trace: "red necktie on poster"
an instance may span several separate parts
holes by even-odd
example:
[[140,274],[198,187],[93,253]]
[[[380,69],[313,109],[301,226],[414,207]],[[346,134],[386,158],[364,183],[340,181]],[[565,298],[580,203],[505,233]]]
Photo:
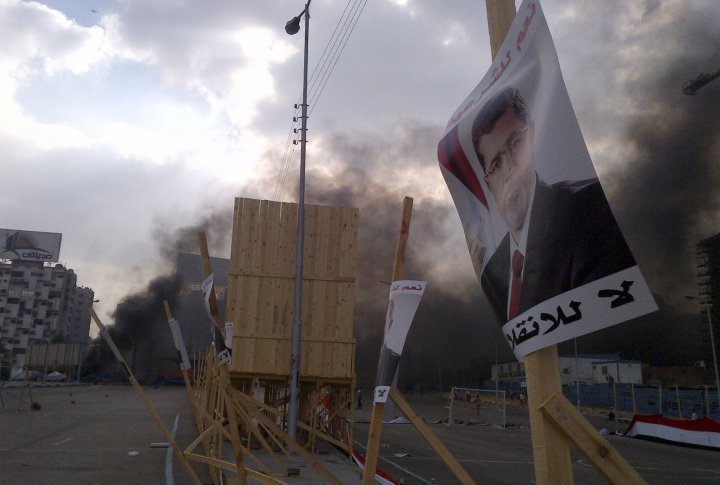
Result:
[[519,312],[519,306],[522,282],[522,271],[523,269],[524,257],[519,250],[515,250],[512,257],[511,267],[512,273],[510,295],[510,302],[508,312],[508,319],[510,320],[516,317]]

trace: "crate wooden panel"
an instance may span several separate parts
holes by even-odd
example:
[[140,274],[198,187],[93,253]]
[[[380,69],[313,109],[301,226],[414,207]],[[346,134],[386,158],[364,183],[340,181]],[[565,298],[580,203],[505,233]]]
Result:
[[[236,198],[226,317],[234,322],[232,372],[245,374],[288,376],[290,369],[290,351],[294,305],[297,204]],[[354,346],[352,325],[357,258],[356,254],[358,210],[351,208],[305,205],[305,226],[303,284],[301,377],[353,379],[354,375],[353,358]]]

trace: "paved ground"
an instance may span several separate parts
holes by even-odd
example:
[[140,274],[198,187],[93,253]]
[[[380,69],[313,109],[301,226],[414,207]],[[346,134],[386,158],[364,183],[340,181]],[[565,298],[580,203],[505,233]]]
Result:
[[[40,410],[29,411],[27,391],[2,388],[4,408],[0,410],[0,484],[100,484],[109,483],[132,484],[166,484],[169,476],[178,484],[191,483],[177,459],[168,459],[167,449],[150,447],[150,443],[167,441],[145,408],[141,400],[130,386],[115,385],[70,387],[56,385],[51,387],[32,388],[32,400],[42,405]],[[430,425],[433,430],[478,483],[516,484],[533,483],[532,451],[526,408],[508,405],[507,421],[514,425],[505,429],[497,426],[462,426]],[[720,483],[720,453],[660,444],[608,435],[609,442],[652,484],[695,484]],[[380,467],[405,483],[458,483],[410,424],[386,424],[383,429]],[[177,440],[183,448],[193,440],[194,433],[185,392],[181,387],[164,387],[159,389],[147,388],[146,392],[170,429],[178,415]],[[408,396],[413,408],[430,423],[446,416],[445,402],[434,396]],[[354,466],[339,453],[316,456],[343,479],[343,483],[359,483],[359,476]],[[606,482],[579,456],[573,453],[573,471],[576,483],[598,484]],[[354,438],[359,449],[364,452],[371,409],[355,410]],[[285,480],[291,483],[321,483],[307,467],[303,466],[299,477]],[[600,416],[589,418],[597,428],[615,429],[615,424]],[[205,466],[193,465],[204,484],[210,482]]]
[[[504,429],[497,426],[448,426],[444,424],[431,425],[432,429],[473,478],[480,484],[534,484],[531,440],[527,408],[511,403],[507,407],[507,421],[511,426]],[[696,484],[720,483],[720,452],[693,449],[609,435],[607,439],[636,470],[651,484]],[[397,479],[402,479],[406,483],[457,483],[456,479],[410,424],[387,425],[383,427],[380,467]],[[447,415],[446,402],[435,396],[408,396],[408,400],[415,411],[428,422],[435,422]],[[602,484],[607,483],[582,456],[572,452],[573,475],[577,484]],[[356,411],[355,440],[364,447],[369,425],[359,421],[369,421],[371,409]],[[605,428],[612,432],[618,425],[623,432],[625,427],[607,419],[607,415],[593,414],[585,417],[599,430]],[[403,457],[394,455],[406,453],[410,455]]]

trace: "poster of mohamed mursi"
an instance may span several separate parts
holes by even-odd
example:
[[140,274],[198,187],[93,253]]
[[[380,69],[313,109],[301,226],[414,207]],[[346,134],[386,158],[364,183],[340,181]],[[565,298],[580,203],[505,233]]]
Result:
[[530,352],[655,311],[657,306],[617,224],[596,175],[565,88],[552,39],[539,3],[535,0],[523,1],[507,36],[487,74],[451,117],[438,147],[439,163],[462,222],[474,270],[516,356],[521,359]]

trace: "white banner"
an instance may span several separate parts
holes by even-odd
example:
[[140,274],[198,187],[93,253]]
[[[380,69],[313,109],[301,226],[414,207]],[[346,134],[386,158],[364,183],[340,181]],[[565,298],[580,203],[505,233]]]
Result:
[[57,262],[59,258],[62,234],[45,232],[8,229],[0,229],[0,259],[49,262]]
[[212,293],[213,283],[213,275],[212,273],[202,281],[202,289],[204,297],[204,306],[209,319],[211,324],[211,328],[210,329],[213,336],[213,341],[215,334],[215,322],[210,306],[210,298]]
[[638,317],[656,309],[653,298],[646,285],[637,285],[637,281],[642,281],[642,276],[638,267],[634,266],[544,301],[505,324],[502,328],[506,338],[518,359],[522,361],[524,356],[536,350]]
[[[458,211],[470,253],[471,261],[483,291],[518,356],[658,309],[608,205],[582,137],[562,77],[551,36],[538,0],[524,0],[490,70],[450,118],[438,147],[439,164]],[[515,327],[526,316],[552,315],[559,307],[578,301],[582,305],[583,324],[557,327],[548,332],[529,326]],[[616,291],[627,272],[634,300],[630,312],[627,307],[602,313],[601,306],[595,307],[589,297],[600,290]]]
[[402,280],[392,282],[389,297],[389,304],[386,316],[385,333],[385,346],[395,354],[401,355],[404,344],[415,314],[418,307],[426,286],[426,281]]
[[183,367],[186,371],[192,368],[189,359],[183,337],[180,329],[179,322],[173,319],[168,322],[170,327],[174,343],[176,349],[180,355]]

